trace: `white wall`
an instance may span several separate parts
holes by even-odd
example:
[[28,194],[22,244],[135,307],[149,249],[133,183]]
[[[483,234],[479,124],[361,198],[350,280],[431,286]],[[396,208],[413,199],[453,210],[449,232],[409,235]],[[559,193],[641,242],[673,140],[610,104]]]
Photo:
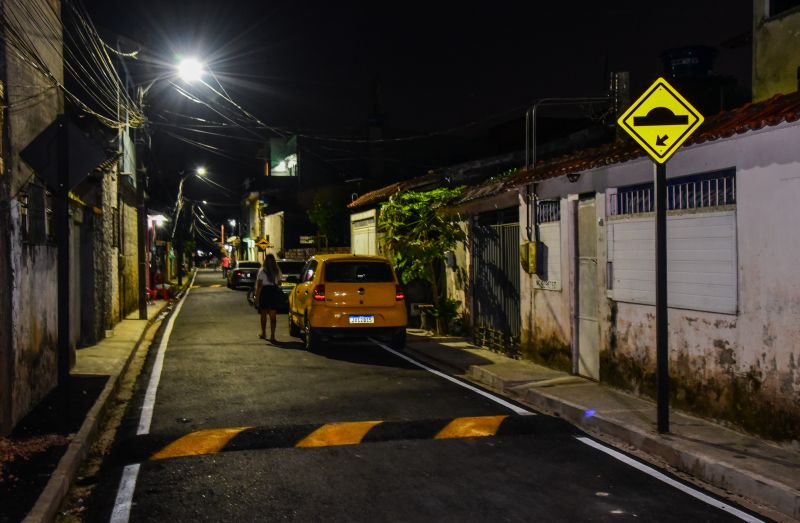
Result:
[[[703,415],[727,419],[747,429],[778,439],[785,439],[800,426],[800,244],[797,237],[800,218],[800,123],[785,124],[681,149],[667,164],[668,179],[735,167],[738,199],[735,208],[703,216],[671,217],[667,258],[674,261],[678,250],[692,250],[688,244],[677,239],[675,223],[686,218],[706,231],[717,230],[707,247],[717,246],[724,259],[717,259],[715,267],[694,266],[705,274],[687,269],[681,289],[691,292],[692,279],[719,281],[722,294],[716,304],[702,304],[677,297],[680,288],[674,270],[670,279],[669,339],[671,374],[677,385],[677,404]],[[626,283],[617,280],[613,291],[606,293],[606,262],[613,259],[617,276],[621,259],[621,234],[650,233],[632,218],[627,226],[599,212],[598,282],[601,286],[601,380],[647,394],[652,392],[655,363],[654,306],[633,301],[649,302],[650,289],[640,289],[646,297],[622,296]],[[606,189],[653,181],[653,166],[648,157],[583,172],[574,184],[564,177],[538,183],[539,198],[552,198],[588,192],[598,193],[598,203],[605,202]],[[523,327],[535,317],[535,328],[567,332],[571,311],[571,254],[562,259],[562,292],[535,290],[536,280],[522,273]],[[646,270],[645,264],[654,263],[652,252],[643,252],[627,257],[630,271]],[[562,212],[562,252],[566,253],[573,240],[569,213]],[[520,201],[520,220],[523,224],[526,214],[524,202]],[[737,271],[733,274],[725,269],[732,262]],[[688,241],[698,248],[697,237]],[[538,296],[548,293],[541,303]]]
[[284,220],[284,211],[268,215],[264,218],[265,228],[263,232],[265,239],[268,235],[270,246],[266,249],[265,253],[271,253],[277,257],[279,252],[284,251],[284,230],[283,226]]

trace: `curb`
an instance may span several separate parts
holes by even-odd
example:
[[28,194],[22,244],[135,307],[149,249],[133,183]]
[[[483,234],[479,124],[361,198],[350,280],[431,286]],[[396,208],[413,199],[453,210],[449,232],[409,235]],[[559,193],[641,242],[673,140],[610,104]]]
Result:
[[[746,498],[753,502],[765,505],[788,517],[800,520],[800,493],[788,486],[756,473],[741,470],[734,465],[706,455],[701,452],[687,450],[668,436],[658,436],[649,432],[621,425],[616,421],[597,414],[588,418],[583,407],[544,393],[540,390],[528,388],[524,392],[506,384],[505,380],[479,366],[471,365],[465,371],[466,377],[472,381],[492,388],[545,412],[551,413],[586,431],[608,435],[650,455],[658,457],[671,467],[696,478],[715,487]],[[408,350],[424,361],[438,364],[453,369],[452,364],[434,356],[416,351],[410,342]]]
[[70,488],[79,468],[88,455],[90,449],[98,434],[101,423],[112,398],[118,390],[121,382],[121,378],[127,370],[134,356],[147,336],[159,316],[169,302],[150,319],[120,368],[111,376],[87,415],[79,430],[72,440],[33,507],[22,521],[26,523],[40,523],[53,521],[62,502]]
[[[538,390],[527,389],[525,394],[515,394],[513,390],[502,387],[503,392],[510,392],[536,407],[556,414],[574,425],[589,431],[594,431],[614,437],[648,454],[659,457],[670,466],[718,488],[744,497],[754,502],[766,505],[789,517],[800,519],[800,493],[788,486],[756,473],[738,469],[734,465],[706,455],[701,452],[687,450],[668,436],[658,436],[649,432],[621,425],[617,422],[598,415],[588,417],[584,414],[585,408],[548,395]],[[470,376],[482,382],[475,374],[474,367],[470,369]],[[485,371],[480,372],[484,374],[490,374]]]

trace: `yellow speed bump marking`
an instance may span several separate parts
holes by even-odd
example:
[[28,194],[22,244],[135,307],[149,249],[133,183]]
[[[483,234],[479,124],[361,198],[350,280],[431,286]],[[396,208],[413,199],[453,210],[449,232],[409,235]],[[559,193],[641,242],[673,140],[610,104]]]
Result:
[[499,416],[461,417],[453,420],[436,435],[434,439],[462,438],[494,436],[502,422],[509,416],[501,415]]
[[194,289],[202,287],[199,285],[192,285],[191,288]]
[[213,288],[219,288],[223,285],[219,284],[211,284],[210,287]]
[[191,433],[171,443],[149,458],[155,460],[189,456],[193,456],[216,453],[223,449],[229,441],[241,432],[252,427],[237,427],[233,428],[213,429],[203,430]]
[[323,425],[297,443],[295,447],[301,448],[318,447],[341,445],[352,445],[359,444],[365,435],[375,426],[383,422],[381,421],[364,421],[362,422],[354,422],[332,423]]

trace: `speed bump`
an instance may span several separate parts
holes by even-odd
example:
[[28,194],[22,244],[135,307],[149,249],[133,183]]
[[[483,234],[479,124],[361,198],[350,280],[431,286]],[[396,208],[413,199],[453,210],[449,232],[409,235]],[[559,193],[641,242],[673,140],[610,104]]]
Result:
[[497,416],[465,417],[454,419],[435,436],[434,439],[446,439],[457,438],[480,437],[494,436],[501,424],[508,416],[507,415]]
[[235,436],[252,427],[239,427],[235,428],[210,429],[193,432],[169,444],[151,457],[152,460],[156,460],[172,458],[217,453],[225,447]]
[[299,448],[332,446],[343,445],[351,445],[360,443],[366,434],[375,426],[383,422],[381,421],[367,421],[363,422],[356,422],[334,423],[324,425],[294,445]]
[[314,448],[406,440],[444,440],[462,438],[478,438],[535,434],[541,437],[554,437],[575,431],[572,426],[559,419],[543,416],[494,415],[407,421],[361,421],[267,427],[240,427],[200,430],[177,438],[171,441],[163,435],[152,435],[142,436],[130,441],[129,458],[157,460],[232,451],[241,451],[274,448]]

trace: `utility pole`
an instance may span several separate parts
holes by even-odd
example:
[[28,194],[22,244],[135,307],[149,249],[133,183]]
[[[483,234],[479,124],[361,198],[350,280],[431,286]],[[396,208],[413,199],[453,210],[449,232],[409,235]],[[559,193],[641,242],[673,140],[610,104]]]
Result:
[[143,146],[144,131],[135,131],[134,139],[136,155],[136,186],[137,208],[137,230],[138,246],[137,250],[138,260],[138,286],[139,298],[138,302],[139,310],[139,320],[147,320],[147,298],[146,293],[149,279],[149,275],[146,258],[147,212],[145,201],[145,189],[146,171],[143,160]]

